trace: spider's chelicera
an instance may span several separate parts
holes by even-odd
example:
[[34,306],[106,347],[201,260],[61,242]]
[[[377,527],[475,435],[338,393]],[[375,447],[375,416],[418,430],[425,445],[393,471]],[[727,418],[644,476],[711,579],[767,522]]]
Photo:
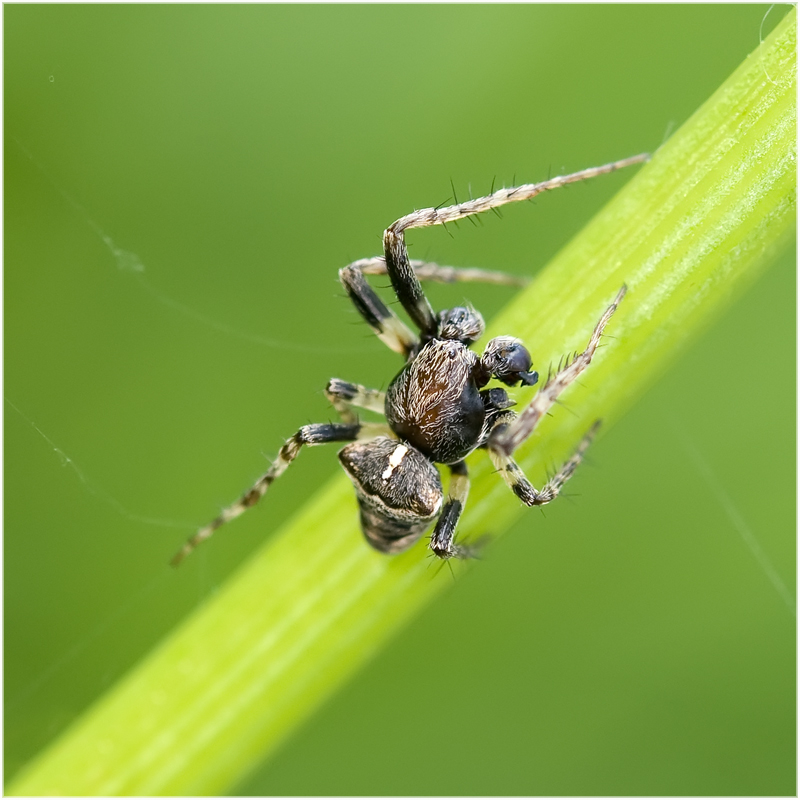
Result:
[[[646,160],[645,154],[538,183],[498,190],[487,196],[443,208],[422,209],[399,219],[383,233],[384,257],[359,260],[340,270],[339,279],[359,313],[387,346],[402,355],[406,362],[385,393],[338,379],[329,380],[325,393],[343,421],[336,423],[304,425],[285,443],[269,470],[237,501],[187,541],[171,562],[176,565],[218,528],[256,504],[304,446],[347,441],[338,457],[357,494],[362,529],[369,544],[388,555],[407,550],[436,521],[429,545],[434,554],[443,559],[475,556],[475,548],[455,543],[455,531],[470,488],[465,458],[478,448],[485,449],[503,479],[524,505],[535,506],[551,502],[574,472],[600,423],[595,422],[571,457],[541,489],[534,488],[512,456],[561,394],[589,365],[606,326],[626,292],[624,285],[599,319],[584,351],[567,360],[517,416],[505,388],[488,385],[494,379],[507,386],[532,386],[539,380],[526,347],[512,335],[490,339],[480,356],[470,349],[485,331],[481,314],[471,307],[456,307],[435,313],[422,290],[421,280],[465,280],[518,284],[519,279],[496,272],[448,267],[410,260],[404,238],[405,230],[451,222]],[[420,334],[413,332],[385,305],[366,280],[366,274],[388,274],[395,294]],[[385,415],[386,423],[362,423],[353,409],[363,409]],[[436,464],[445,465],[451,474],[446,498]]]

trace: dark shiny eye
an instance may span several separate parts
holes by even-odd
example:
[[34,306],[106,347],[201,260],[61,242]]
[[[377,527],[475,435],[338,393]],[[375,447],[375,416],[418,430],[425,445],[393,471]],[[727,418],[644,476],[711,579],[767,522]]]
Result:
[[484,331],[484,322],[480,313],[470,308],[456,307],[438,313],[438,336],[443,339],[460,341],[466,344],[470,344],[478,340]]

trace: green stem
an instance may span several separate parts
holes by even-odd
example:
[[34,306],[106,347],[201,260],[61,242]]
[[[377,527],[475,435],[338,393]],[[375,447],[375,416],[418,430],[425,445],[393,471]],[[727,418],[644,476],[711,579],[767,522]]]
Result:
[[[451,582],[448,574],[435,575],[422,544],[400,556],[387,558],[366,547],[358,527],[355,499],[349,482],[341,475],[328,484],[212,598],[21,773],[7,791],[17,795],[211,794],[232,787],[427,603]],[[555,414],[519,452],[519,460],[534,481],[542,479],[545,462],[566,456],[595,418],[603,417],[606,430],[662,371],[681,346],[757,276],[792,233],[795,217],[795,11],[791,12],[774,32],[589,225],[496,320],[487,336],[510,332],[529,342],[541,366],[585,345],[592,326],[623,282],[630,291],[608,328],[610,336],[582,382],[565,395],[575,414]],[[483,457],[472,459],[473,489],[460,534],[466,538],[487,529],[502,531],[521,510]]]

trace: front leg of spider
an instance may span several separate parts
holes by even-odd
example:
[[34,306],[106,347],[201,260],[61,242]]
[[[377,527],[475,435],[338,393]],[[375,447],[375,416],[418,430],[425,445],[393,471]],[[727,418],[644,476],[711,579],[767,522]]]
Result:
[[[509,408],[514,405],[503,388],[486,388],[492,379],[509,386],[532,386],[539,380],[526,347],[511,335],[492,338],[479,358],[470,348],[485,331],[481,314],[471,307],[456,307],[435,313],[422,289],[421,280],[482,281],[505,284],[519,283],[511,276],[409,260],[404,231],[415,228],[442,225],[647,160],[646,154],[538,183],[498,190],[486,196],[443,208],[422,209],[399,219],[383,232],[384,256],[356,261],[339,271],[340,281],[358,312],[387,347],[402,355],[406,362],[385,393],[333,378],[324,391],[343,422],[302,426],[281,449],[271,468],[239,499],[187,541],[171,562],[176,565],[219,528],[256,504],[306,445],[349,442],[339,453],[340,463],[355,487],[363,533],[370,546],[391,555],[410,548],[436,520],[430,544],[433,554],[443,559],[474,557],[477,547],[456,544],[456,526],[467,501],[469,481],[464,459],[477,448],[485,448],[511,489],[529,506],[551,502],[576,468],[598,424],[594,426],[570,460],[540,491],[534,488],[511,457],[514,451],[530,434],[561,393],[589,364],[606,325],[624,294],[624,287],[596,326],[586,350],[552,376],[518,417]],[[366,280],[366,274],[388,274],[396,297],[420,334],[414,333],[379,297]],[[385,415],[385,423],[363,423],[354,408]],[[446,500],[436,463],[448,467],[451,475]]]
[[535,488],[512,457],[512,453],[531,435],[538,423],[556,401],[559,395],[589,366],[599,344],[604,330],[628,290],[623,286],[611,304],[605,311],[596,325],[585,350],[577,355],[550,378],[518,417],[510,411],[506,416],[497,418],[486,443],[490,458],[512,491],[528,506],[544,505],[555,499],[566,481],[571,477],[600,426],[600,420],[596,421],[581,442],[573,455],[540,491]]

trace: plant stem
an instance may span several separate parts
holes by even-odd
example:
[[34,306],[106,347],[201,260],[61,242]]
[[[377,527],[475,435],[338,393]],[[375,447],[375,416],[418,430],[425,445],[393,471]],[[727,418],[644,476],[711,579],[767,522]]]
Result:
[[[343,475],[331,481],[216,594],[27,767],[7,790],[16,795],[214,794],[232,787],[440,591],[451,583],[448,573],[437,576],[422,544],[399,556],[386,557],[371,550],[362,539],[352,487]],[[589,225],[495,321],[486,337],[510,332],[528,342],[541,366],[585,345],[593,325],[624,282],[630,291],[608,327],[609,337],[580,384],[570,388],[565,396],[574,415],[562,413],[546,419],[518,453],[518,460],[536,484],[542,477],[546,462],[565,457],[596,418],[603,418],[605,431],[665,368],[686,341],[754,280],[792,235],[796,210],[795,85],[796,13],[792,10],[770,36]],[[460,534],[466,539],[485,530],[502,531],[521,511],[482,453],[470,463],[474,483]],[[520,403],[532,396],[531,389],[518,391]]]

